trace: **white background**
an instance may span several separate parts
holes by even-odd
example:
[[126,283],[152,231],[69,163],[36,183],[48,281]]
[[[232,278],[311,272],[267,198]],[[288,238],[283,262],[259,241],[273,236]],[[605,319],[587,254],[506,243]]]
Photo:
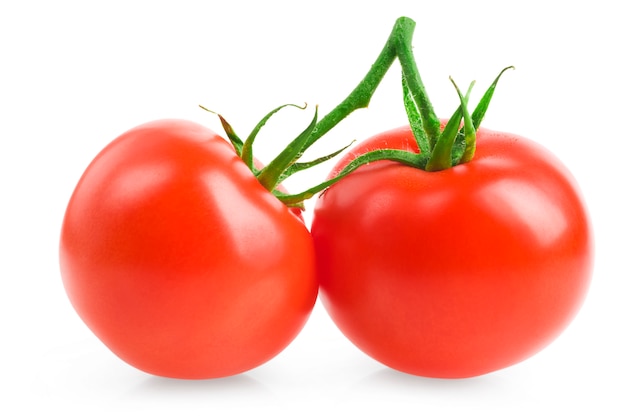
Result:
[[[626,417],[624,402],[626,292],[624,263],[625,207],[623,202],[625,141],[624,134],[624,31],[619,1],[418,1],[348,2],[336,1],[126,1],[88,2],[54,1],[3,1],[0,5],[0,254],[0,416],[16,418],[60,414],[88,417],[221,417],[271,414],[275,417],[336,417],[347,414],[384,414],[388,417],[572,417]],[[566,332],[544,352],[514,367],[474,379],[448,381],[418,378],[391,371],[359,352],[338,332],[319,303],[301,334],[285,351],[263,366],[239,376],[211,381],[177,381],[148,376],[119,361],[87,330],[69,304],[62,287],[57,258],[58,236],[65,206],[82,171],[99,150],[123,131],[144,122],[163,117],[188,118],[220,131],[217,119],[199,108],[199,103],[224,114],[243,136],[267,111],[282,103],[319,104],[322,116],[343,99],[364,75],[382,47],[397,17],[407,15],[418,21],[413,49],[423,78],[439,116],[449,116],[459,101],[447,77],[451,74],[463,88],[477,78],[476,98],[504,66],[517,66],[503,77],[483,126],[518,133],[542,143],[562,159],[578,179],[591,212],[597,241],[594,280],[584,307]],[[359,110],[311,150],[312,156],[404,123],[398,67],[394,65],[367,110]],[[258,139],[258,155],[266,160],[304,127],[313,114],[308,111],[284,110]],[[325,176],[327,165],[286,185],[292,190],[300,190]],[[308,221],[315,202],[309,202]]]

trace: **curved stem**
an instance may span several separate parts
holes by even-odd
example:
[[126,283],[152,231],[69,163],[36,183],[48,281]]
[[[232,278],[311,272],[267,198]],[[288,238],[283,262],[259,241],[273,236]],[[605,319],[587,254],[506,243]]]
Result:
[[315,115],[307,128],[295,139],[274,159],[258,173],[257,178],[260,183],[269,191],[273,191],[275,189],[283,175],[302,155],[303,151],[303,146],[309,138],[317,123],[317,106],[316,108]]
[[454,86],[461,102],[461,108],[463,116],[464,124],[463,128],[464,132],[466,147],[465,145],[465,150],[461,157],[461,162],[469,162],[474,157],[476,146],[476,131],[469,112],[467,104],[467,100],[475,83],[473,80],[468,90],[468,91],[464,97],[454,80],[450,77],[450,79]]
[[418,154],[409,151],[393,149],[377,149],[358,156],[353,160],[334,177],[303,192],[296,194],[285,194],[276,190],[272,193],[288,206],[298,206],[305,200],[310,198],[337,182],[360,167],[376,161],[384,160],[397,162],[412,167],[419,167],[423,168],[426,164],[426,155]]
[[402,70],[408,88],[415,100],[423,121],[423,127],[427,137],[431,150],[439,137],[440,129],[440,122],[427,95],[425,87],[421,79],[413,54],[411,40],[415,26],[415,22],[407,18],[400,18],[396,25],[402,26],[404,30],[398,32],[395,48]]
[[[500,76],[508,67],[501,72],[485,94],[470,118],[466,99],[460,94],[461,104],[442,132],[439,120],[430,101],[418,70],[412,48],[412,40],[416,24],[409,17],[399,17],[396,22],[382,50],[365,76],[344,100],[321,119],[317,121],[317,107],[313,122],[294,140],[264,169],[256,170],[253,163],[252,146],[257,133],[270,116],[287,105],[274,109],[258,124],[245,142],[240,140],[229,125],[220,117],[227,133],[237,152],[249,166],[263,186],[289,206],[301,206],[303,201],[324,189],[361,165],[378,160],[391,160],[428,171],[444,170],[459,162],[464,163],[471,160],[475,146],[474,136],[488,106]],[[395,150],[380,150],[355,159],[340,176],[322,183],[300,194],[288,195],[275,190],[276,185],[292,174],[332,157],[339,152],[299,165],[298,160],[309,147],[354,111],[368,106],[373,95],[397,57],[401,66],[405,107],[410,124],[419,148],[419,154]],[[461,128],[461,120],[465,120],[465,126]]]
[[393,63],[396,57],[395,51],[393,47],[395,35],[395,30],[394,30],[370,70],[362,80],[344,100],[319,121],[309,140],[309,145],[314,143],[318,139],[324,135],[355,110],[367,107],[375,91],[390,67]]
[[419,109],[426,121],[425,130],[430,142],[434,143],[439,134],[439,121],[429,100],[417,68],[412,50],[411,42],[416,24],[412,19],[405,17],[400,17],[396,22],[392,31],[384,47],[369,71],[362,80],[346,98],[318,122],[307,143],[306,149],[355,110],[367,107],[376,89],[397,57],[401,65],[407,80],[407,86],[417,103]]
[[252,147],[257,135],[262,128],[273,115],[284,108],[290,106],[295,107],[299,109],[305,109],[307,104],[303,107],[293,104],[287,104],[278,107],[274,109],[262,118],[260,122],[256,125],[252,131],[243,143],[241,147],[241,151],[240,156],[250,169],[254,169],[253,152]]

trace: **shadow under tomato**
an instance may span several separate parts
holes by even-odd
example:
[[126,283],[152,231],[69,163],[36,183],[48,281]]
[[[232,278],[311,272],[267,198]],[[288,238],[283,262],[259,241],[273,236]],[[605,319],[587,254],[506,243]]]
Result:
[[150,376],[146,378],[132,389],[128,395],[133,398],[168,399],[190,398],[220,401],[233,401],[242,398],[265,398],[272,397],[272,392],[262,383],[246,374],[242,374],[228,377],[202,380],[184,380]]
[[425,397],[436,398],[440,396],[453,396],[461,398],[468,398],[485,396],[491,398],[498,398],[505,399],[518,392],[525,384],[523,377],[518,377],[512,369],[500,371],[476,377],[459,379],[441,379],[416,376],[397,371],[383,366],[381,369],[368,375],[356,383],[353,390],[357,392],[377,392],[392,393],[398,395],[409,395],[420,394]]

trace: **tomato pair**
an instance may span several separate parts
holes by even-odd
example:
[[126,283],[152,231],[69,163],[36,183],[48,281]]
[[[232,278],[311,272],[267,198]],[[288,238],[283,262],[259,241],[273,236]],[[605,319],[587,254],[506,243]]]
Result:
[[[515,135],[478,129],[502,72],[487,90],[471,115],[466,104],[472,87],[463,95],[454,83],[461,105],[443,125],[430,104],[413,58],[410,42],[416,22],[400,17],[374,66],[346,99],[318,122],[316,117],[268,166],[260,167],[251,151],[257,132],[280,107],[267,114],[243,141],[220,115],[229,142],[199,124],[177,120],[155,121],[130,130],[109,144],[87,168],[70,199],[61,231],[60,260],[63,282],[73,306],[90,329],[121,359],[148,373],[170,377],[200,379],[237,374],[266,362],[287,346],[302,329],[319,295],[339,329],[365,353],[393,368],[413,374],[435,377],[467,377],[487,373],[516,363],[539,351],[565,328],[581,305],[590,281],[593,255],[592,233],[583,201],[572,175],[551,153],[529,140]],[[382,133],[364,141],[339,161],[328,180],[293,196],[280,188],[281,182],[294,173],[335,156],[338,152],[307,163],[297,162],[305,150],[354,110],[365,106],[396,57],[401,61],[405,105],[410,126]],[[298,212],[303,200],[320,192],[309,233]]]
[[[261,364],[279,353],[302,330],[315,302],[318,289],[314,266],[316,262],[323,303],[340,330],[363,351],[391,367],[414,374],[439,377],[464,377],[486,373],[515,363],[537,352],[561,332],[579,308],[588,286],[592,262],[592,238],[586,210],[571,175],[550,153],[522,137],[480,129],[476,157],[469,163],[438,172],[428,172],[389,161],[374,162],[355,171],[319,195],[310,235],[301,219],[263,188],[226,141],[207,129],[190,122],[166,120],[139,126],[116,139],[93,160],[81,179],[69,203],[62,230],[61,269],[68,296],[85,323],[120,358],[146,372],[170,377],[205,378],[236,374]],[[335,174],[361,153],[383,147],[416,151],[410,128],[406,127],[379,134],[355,148],[336,165]]]

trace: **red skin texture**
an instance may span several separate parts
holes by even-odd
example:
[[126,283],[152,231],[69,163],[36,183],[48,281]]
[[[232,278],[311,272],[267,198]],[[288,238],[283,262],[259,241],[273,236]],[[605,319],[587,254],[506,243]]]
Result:
[[[549,152],[532,141],[515,135],[479,129],[476,154],[471,162],[442,171],[431,173],[387,161],[374,162],[359,169],[325,191],[318,199],[312,224],[312,233],[316,248],[321,300],[336,325],[356,346],[375,359],[392,368],[415,375],[444,378],[459,378],[481,375],[515,364],[533,355],[555,339],[572,320],[584,300],[591,278],[593,258],[593,239],[588,215],[576,183],[566,168]],[[331,175],[337,172],[356,156],[377,148],[393,148],[416,151],[415,141],[408,126],[373,136],[339,161]]]
[[139,369],[154,375],[191,379],[215,378],[244,372],[269,360],[287,346],[303,327],[315,303],[318,288],[314,272],[314,255],[311,237],[301,219],[264,189],[226,141],[211,131],[195,123],[176,120],[161,120],[139,126],[118,137],[97,156],[84,173],[69,203],[63,222],[60,245],[60,265],[64,285],[73,306],[90,329],[120,358]]

